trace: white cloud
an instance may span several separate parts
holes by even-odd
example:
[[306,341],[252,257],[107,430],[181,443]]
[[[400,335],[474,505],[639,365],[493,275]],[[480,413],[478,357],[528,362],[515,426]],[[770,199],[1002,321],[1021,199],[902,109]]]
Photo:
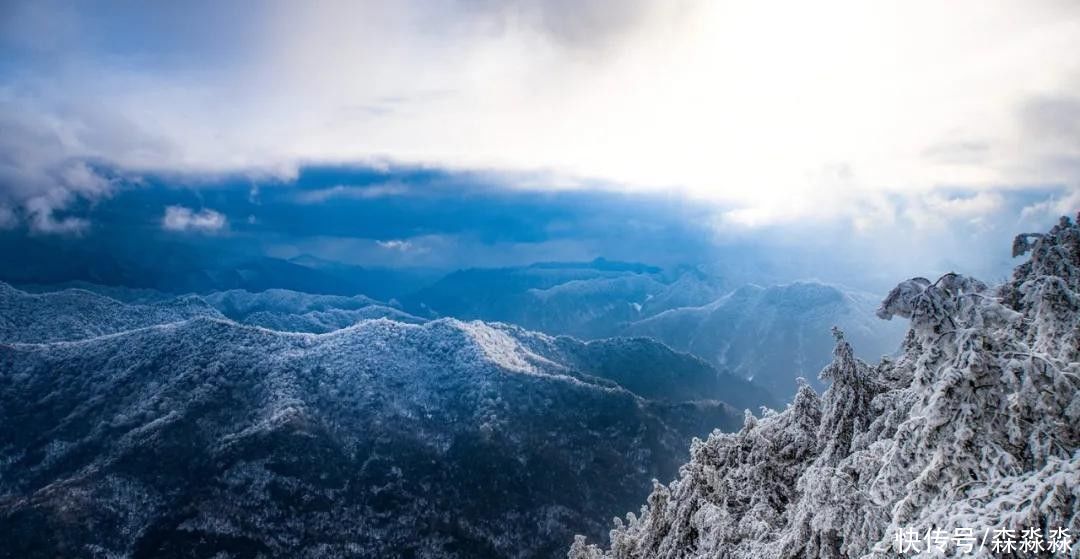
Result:
[[162,228],[169,231],[182,231],[215,232],[220,230],[226,226],[227,221],[224,215],[219,212],[205,208],[196,212],[189,208],[181,206],[167,206],[162,221]]
[[[36,2],[12,10],[2,34],[22,52],[46,53],[0,82],[1,117],[21,119],[32,132],[19,137],[37,157],[46,147],[60,161],[86,157],[115,163],[126,169],[177,172],[251,172],[292,177],[303,162],[399,161],[459,168],[540,171],[637,189],[667,188],[735,206],[731,219],[759,226],[785,219],[846,214],[836,207],[883,192],[929,192],[941,186],[987,189],[1007,185],[1076,184],[1080,179],[1080,144],[1062,116],[1076,114],[1076,81],[1080,73],[1080,4],[1059,0],[1035,3],[1018,0],[752,1],[424,1],[388,3],[264,4],[254,11],[230,3],[209,3],[184,11],[153,4],[125,5],[125,23],[137,22],[138,42],[109,27],[110,17],[91,17],[76,3],[46,27]],[[309,196],[359,195],[345,187]],[[846,169],[844,176],[822,177],[822,169]]]
[[937,193],[933,193],[908,199],[902,212],[907,223],[919,230],[946,230],[951,223],[965,222],[976,225],[1005,207],[1003,195],[996,192],[979,192],[973,194],[948,196]]
[[1042,223],[1049,218],[1054,219],[1062,216],[1075,217],[1080,211],[1080,187],[1076,187],[1057,196],[1052,196],[1043,201],[1025,206],[1021,211],[1021,218],[1022,222]]
[[404,185],[397,183],[380,184],[360,186],[346,185],[337,185],[322,189],[301,191],[296,194],[295,198],[298,203],[307,204],[318,204],[334,199],[373,199],[405,195],[408,191]]
[[41,195],[30,198],[24,202],[24,208],[28,215],[31,232],[47,234],[82,234],[89,226],[89,221],[83,218],[73,216],[57,217],[56,212],[68,205],[73,196],[68,192],[61,189],[53,189]]
[[113,194],[114,181],[101,175],[84,161],[76,160],[77,154],[71,149],[71,129],[86,125],[86,122],[69,122],[56,115],[39,113],[34,108],[27,111],[12,99],[7,91],[0,87],[0,157],[0,203],[14,212],[18,208],[24,215],[31,232],[45,234],[77,234],[86,230],[90,223],[85,218],[74,216],[56,217],[79,200],[94,202]]
[[415,249],[414,244],[406,240],[401,240],[393,239],[391,240],[381,241],[376,241],[376,244],[383,249],[405,252],[409,252]]
[[945,217],[954,218],[978,218],[999,210],[1004,204],[1004,199],[1000,193],[988,192],[981,192],[970,196],[946,197],[938,194],[927,197],[926,203],[928,207],[936,213]]

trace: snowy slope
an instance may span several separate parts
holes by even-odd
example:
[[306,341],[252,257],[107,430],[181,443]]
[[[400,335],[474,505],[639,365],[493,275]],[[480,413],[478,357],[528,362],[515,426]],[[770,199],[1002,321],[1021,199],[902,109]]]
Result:
[[[323,335],[281,333],[216,318],[198,318],[74,342],[43,344],[0,343],[0,528],[0,557],[71,556],[203,556],[378,557],[551,557],[560,554],[575,530],[602,537],[605,519],[644,498],[649,478],[674,476],[691,435],[703,435],[716,426],[736,427],[740,413],[726,403],[646,400],[593,372],[612,373],[585,362],[620,353],[620,346],[573,349],[578,342],[530,333],[515,327],[443,319],[418,325],[375,319]],[[685,359],[646,339],[658,376],[671,375],[660,356]],[[717,375],[707,366],[696,373]]]
[[[833,361],[821,373],[832,385],[821,397],[805,384],[785,411],[747,417],[739,433],[715,434],[691,446],[692,459],[669,486],[657,485],[640,514],[615,523],[608,550],[589,545],[579,537],[570,550],[570,559],[822,558],[899,556],[896,538],[914,540],[921,557],[1002,556],[1080,557],[1080,428],[1080,257],[1080,226],[1063,218],[1047,235],[1021,235],[1013,247],[1016,254],[1032,253],[1008,282],[993,291],[978,281],[951,274],[932,282],[921,277],[903,282],[881,303],[880,317],[909,319],[911,327],[899,357],[872,366],[854,357],[851,345],[838,331]],[[1047,548],[1055,530],[1068,530],[1072,550]],[[996,553],[994,548],[1012,540],[1015,553]],[[962,545],[967,533],[975,537],[970,551]]]
[[348,296],[313,294],[281,289],[271,289],[260,292],[251,292],[243,290],[232,290],[204,295],[203,298],[226,316],[239,322],[285,332],[325,333],[350,326],[362,320],[386,318],[401,322],[420,323],[425,320],[362,295]]
[[0,304],[5,304],[11,318],[8,324],[0,322],[0,340],[21,341],[54,341],[79,339],[136,328],[179,321],[198,316],[228,317],[242,323],[287,332],[324,333],[350,326],[362,320],[385,318],[407,323],[420,323],[424,320],[365,296],[345,296],[305,293],[281,289],[272,289],[260,292],[236,290],[178,297],[150,289],[134,289],[81,283],[76,289],[64,284],[57,286],[28,286],[36,293],[25,293],[4,284],[0,289]]
[[745,286],[707,305],[669,310],[628,325],[622,333],[628,335],[653,337],[678,350],[698,355],[719,367],[753,380],[784,399],[796,392],[796,377],[812,378],[829,361],[833,343],[829,331],[834,325],[842,328],[859,349],[861,356],[875,359],[895,352],[903,335],[903,325],[881,321],[874,316],[875,299],[868,295],[814,282],[799,282],[791,284],[767,287]]
[[356,309],[331,309],[310,311],[298,314],[280,311],[257,311],[247,315],[242,319],[242,323],[286,332],[326,333],[353,325],[361,321],[382,318],[386,318],[399,322],[418,324],[426,321],[400,310],[382,305],[372,305]]
[[67,281],[51,284],[20,284],[13,286],[29,293],[47,293],[61,291],[69,289],[80,289],[108,297],[128,304],[148,304],[161,302],[176,298],[177,294],[160,291],[148,288],[138,288],[119,286],[103,285],[82,281]]
[[514,322],[535,330],[590,339],[614,335],[622,324],[640,318],[643,306],[654,295],[662,292],[668,287],[651,276],[634,274],[611,278],[596,278],[570,281],[546,289],[530,289],[522,295]]
[[376,300],[360,295],[348,296],[317,294],[281,289],[272,289],[256,292],[237,289],[211,293],[202,297],[208,302],[228,317],[240,322],[250,315],[259,312],[298,315],[315,311],[325,311],[337,309],[346,310],[355,310],[381,304]]
[[505,332],[531,351],[572,368],[585,371],[594,376],[611,380],[640,396],[651,399],[671,402],[708,400],[721,401],[738,410],[757,409],[762,405],[775,407],[776,399],[762,387],[714,367],[695,356],[678,352],[652,338],[613,338],[583,342],[567,336],[554,337],[526,330],[518,326],[496,323],[489,326]]
[[722,294],[721,286],[695,270],[680,269],[667,273],[652,267],[598,260],[591,263],[540,264],[513,268],[461,270],[404,299],[405,309],[419,316],[451,316],[463,319],[477,319],[517,324],[529,329],[557,335],[571,335],[585,340],[617,335],[624,324],[678,306],[705,304]]
[[0,342],[42,342],[81,339],[202,316],[222,317],[218,311],[196,296],[186,296],[145,304],[127,304],[103,295],[80,289],[73,289],[37,294],[27,293],[0,282]]

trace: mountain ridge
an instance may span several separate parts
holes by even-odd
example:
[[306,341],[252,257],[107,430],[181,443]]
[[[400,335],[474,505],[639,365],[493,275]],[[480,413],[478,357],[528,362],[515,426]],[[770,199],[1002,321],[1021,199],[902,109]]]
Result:
[[[413,325],[377,318],[324,334],[281,332],[237,323],[222,316],[200,316],[71,342],[0,343],[0,477],[0,535],[7,544],[0,557],[73,555],[181,557],[219,554],[308,556],[550,557],[583,521],[602,536],[602,524],[590,519],[589,510],[602,517],[642,497],[648,478],[674,472],[687,440],[721,425],[735,427],[740,412],[723,402],[650,401],[568,358],[567,347],[584,343],[529,332],[514,326],[444,319]],[[655,342],[637,341],[663,353],[677,354]],[[618,346],[583,352],[614,352]]]
[[[713,365],[757,382],[779,397],[785,398],[795,392],[797,377],[810,377],[827,364],[832,343],[828,333],[832,326],[841,326],[851,339],[862,345],[861,356],[874,358],[895,352],[902,337],[902,326],[876,319],[872,310],[876,305],[872,296],[835,285],[812,281],[802,281],[770,286],[745,285],[705,305],[671,309],[626,325],[623,333],[655,338],[675,349],[700,356]],[[823,388],[824,384],[811,380],[814,387]]]

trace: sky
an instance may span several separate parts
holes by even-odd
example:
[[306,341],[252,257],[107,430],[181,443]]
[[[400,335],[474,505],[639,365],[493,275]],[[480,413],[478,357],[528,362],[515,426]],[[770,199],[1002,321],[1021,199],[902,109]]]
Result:
[[[175,238],[258,236],[258,250],[275,255],[303,252],[388,265],[476,265],[631,253],[619,239],[641,238],[639,260],[716,259],[708,250],[750,240],[799,252],[842,252],[877,263],[929,261],[999,271],[998,243],[1021,228],[1037,229],[1080,207],[1080,3],[1070,0],[845,1],[605,0],[405,0],[390,2],[74,2],[6,0],[0,11],[0,232],[86,241],[136,218]],[[382,210],[380,227],[341,227],[350,217],[370,214]],[[438,200],[443,212],[433,211],[422,199]]]

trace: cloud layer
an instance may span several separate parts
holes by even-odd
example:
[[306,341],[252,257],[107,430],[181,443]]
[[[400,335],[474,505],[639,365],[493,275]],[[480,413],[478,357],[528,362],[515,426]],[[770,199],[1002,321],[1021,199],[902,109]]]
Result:
[[[826,0],[821,2],[476,0],[296,3],[193,2],[175,6],[133,2],[101,6],[48,0],[7,2],[0,17],[0,46],[7,54],[0,71],[0,227],[27,226],[38,232],[84,232],[90,223],[75,211],[150,172],[194,184],[221,173],[292,179],[305,164],[335,162],[404,162],[454,169],[506,171],[509,178],[545,176],[541,181],[507,182],[510,188],[608,187],[669,192],[724,203],[727,224],[756,227],[797,219],[856,219],[896,193],[933,195],[943,187],[973,192],[1007,188],[1078,187],[1080,174],[1080,5],[1072,1],[962,0],[955,2]],[[333,198],[395,195],[394,186],[364,190],[329,184],[324,192],[305,194],[313,204]]]

